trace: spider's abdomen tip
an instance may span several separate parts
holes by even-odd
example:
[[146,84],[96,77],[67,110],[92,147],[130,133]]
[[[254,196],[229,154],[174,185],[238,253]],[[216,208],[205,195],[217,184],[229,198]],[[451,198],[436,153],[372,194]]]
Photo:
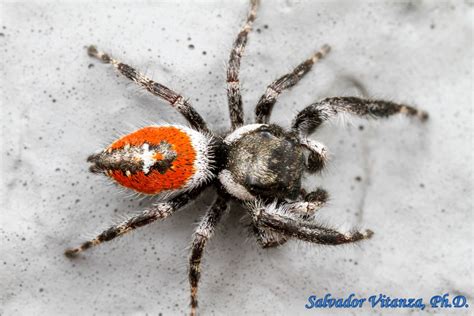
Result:
[[96,173],[103,173],[112,178],[121,185],[141,193],[152,194],[185,190],[196,187],[209,177],[210,169],[209,144],[210,140],[204,135],[192,129],[174,126],[147,126],[117,140],[100,153],[89,157],[88,161],[92,163],[90,171]]

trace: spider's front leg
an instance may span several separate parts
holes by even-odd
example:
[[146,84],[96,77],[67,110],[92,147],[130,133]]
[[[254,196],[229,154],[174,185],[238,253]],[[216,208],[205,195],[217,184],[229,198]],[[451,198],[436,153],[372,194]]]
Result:
[[295,203],[282,204],[278,208],[271,205],[256,205],[250,209],[251,215],[254,221],[260,224],[273,229],[279,233],[289,237],[294,237],[304,241],[328,245],[338,245],[347,243],[351,243],[370,238],[373,234],[372,230],[356,231],[345,233],[341,233],[334,229],[315,223],[299,219],[292,215],[291,209],[295,207]]
[[366,99],[355,97],[331,97],[312,104],[308,106],[299,112],[293,122],[292,129],[302,138],[314,132],[323,122],[340,113],[347,113],[363,117],[372,118],[383,118],[398,114],[404,114],[412,117],[416,117],[422,121],[426,121],[429,117],[427,112],[408,105],[395,103],[390,101]]
[[[326,204],[328,197],[327,191],[321,188],[319,188],[309,193],[302,189],[301,195],[304,201],[302,201],[291,203],[291,208],[286,208],[286,211],[294,217],[303,221],[307,221],[312,219],[316,211]],[[279,246],[287,242],[290,237],[282,234],[274,229],[264,225],[260,222],[254,220],[252,224],[252,231],[256,237],[257,241],[262,248],[270,248]],[[274,208],[279,208],[278,204],[275,203],[271,205]]]
[[185,194],[167,202],[158,203],[151,208],[144,211],[140,214],[132,217],[124,221],[117,225],[111,227],[92,239],[83,243],[77,247],[67,249],[64,254],[68,257],[74,257],[83,251],[107,241],[117,238],[133,230],[151,223],[157,220],[161,220],[165,219],[190,201],[190,199],[195,197],[188,194]]
[[205,245],[207,241],[211,238],[218,224],[228,208],[227,197],[220,194],[219,195],[211,208],[210,208],[202,219],[194,234],[191,249],[191,253],[189,259],[189,279],[191,291],[191,315],[195,316],[198,305],[197,295],[198,289],[198,284],[201,273],[201,262]]
[[251,228],[251,232],[254,234],[257,241],[260,246],[265,249],[268,248],[273,248],[282,245],[290,239],[286,236],[279,233],[273,229],[260,224],[253,221]]

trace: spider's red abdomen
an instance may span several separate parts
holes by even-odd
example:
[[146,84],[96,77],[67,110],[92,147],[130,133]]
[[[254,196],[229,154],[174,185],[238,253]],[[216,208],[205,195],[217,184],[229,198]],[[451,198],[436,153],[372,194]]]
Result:
[[114,142],[101,153],[90,157],[89,161],[94,163],[90,170],[97,172],[102,170],[120,184],[126,187],[142,193],[149,194],[171,193],[193,188],[209,177],[209,139],[204,135],[194,130],[185,127],[169,125],[171,126],[151,126],[145,127],[123,137]]
[[[162,172],[156,170],[152,170],[147,173],[145,169],[129,176],[118,170],[113,171],[112,176],[117,182],[124,186],[146,194],[155,194],[165,190],[172,190],[181,189],[189,178],[195,173],[194,161],[196,157],[196,153],[189,135],[177,128],[172,126],[166,127],[146,127],[129,134],[113,143],[109,148],[113,149],[121,149],[128,145],[132,146],[143,147],[144,144],[148,144],[149,149],[162,144],[169,144],[170,148],[164,149],[171,152],[175,156],[168,168]],[[162,152],[156,150],[150,155],[151,163],[160,161],[164,158]],[[146,153],[141,155],[145,158]],[[147,168],[145,164],[143,168]]]

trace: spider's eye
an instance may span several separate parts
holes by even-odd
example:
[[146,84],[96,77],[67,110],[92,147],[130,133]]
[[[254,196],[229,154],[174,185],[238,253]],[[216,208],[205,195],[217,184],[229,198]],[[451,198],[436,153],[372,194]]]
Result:
[[156,194],[166,191],[180,190],[187,186],[200,167],[196,162],[197,156],[203,155],[201,151],[207,147],[207,140],[204,136],[193,130],[171,126],[150,126],[138,130],[121,138],[114,142],[102,152],[89,157],[88,161],[92,163],[90,170],[97,173],[103,172],[124,186],[146,194]]

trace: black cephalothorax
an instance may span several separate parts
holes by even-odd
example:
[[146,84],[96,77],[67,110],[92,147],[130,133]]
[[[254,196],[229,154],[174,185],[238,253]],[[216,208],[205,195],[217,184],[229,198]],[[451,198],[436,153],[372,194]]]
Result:
[[227,164],[227,168],[237,182],[242,184],[251,194],[269,199],[294,199],[299,195],[301,187],[301,179],[304,168],[304,156],[303,149],[294,133],[287,132],[282,128],[276,125],[262,125],[261,127],[244,135],[230,147]]
[[[211,186],[215,188],[216,198],[194,232],[189,260],[189,275],[191,306],[191,315],[196,315],[198,284],[201,274],[201,262],[205,246],[228,209],[229,200],[233,199],[243,206],[251,219],[251,229],[260,245],[265,248],[278,246],[292,238],[318,244],[337,245],[356,242],[371,237],[373,233],[369,230],[342,232],[314,221],[314,213],[325,205],[329,195],[323,188],[317,188],[308,192],[300,185],[304,172],[312,173],[322,170],[327,162],[327,149],[323,144],[309,138],[324,122],[342,113],[369,118],[383,118],[398,114],[414,117],[424,121],[428,118],[428,114],[411,106],[387,101],[350,97],[330,97],[309,105],[296,115],[289,130],[269,123],[271,111],[281,93],[295,85],[307,74],[316,63],[327,55],[330,49],[327,44],[290,72],[282,76],[269,85],[259,100],[255,112],[255,124],[244,125],[239,77],[240,63],[249,33],[256,18],[258,0],[251,0],[248,16],[233,45],[230,55],[227,72],[227,93],[231,124],[231,129],[222,136],[213,133],[199,114],[183,96],[167,87],[150,79],[133,68],[90,46],[88,50],[89,55],[111,65],[121,74],[148,91],[166,101],[186,118],[192,128],[175,125],[165,127],[155,126],[149,127],[146,133],[142,129],[121,139],[121,146],[113,146],[89,157],[90,172],[101,172],[142,193],[147,193],[148,184],[157,186],[160,190],[156,191],[161,200],[141,213],[116,225],[77,247],[66,250],[66,256],[73,256],[91,247],[120,236],[137,228],[168,217],[194,199],[206,188]],[[157,184],[156,179],[167,182],[167,190]],[[156,137],[159,133],[165,133],[162,141]],[[133,145],[126,143],[127,138],[133,140]]]

